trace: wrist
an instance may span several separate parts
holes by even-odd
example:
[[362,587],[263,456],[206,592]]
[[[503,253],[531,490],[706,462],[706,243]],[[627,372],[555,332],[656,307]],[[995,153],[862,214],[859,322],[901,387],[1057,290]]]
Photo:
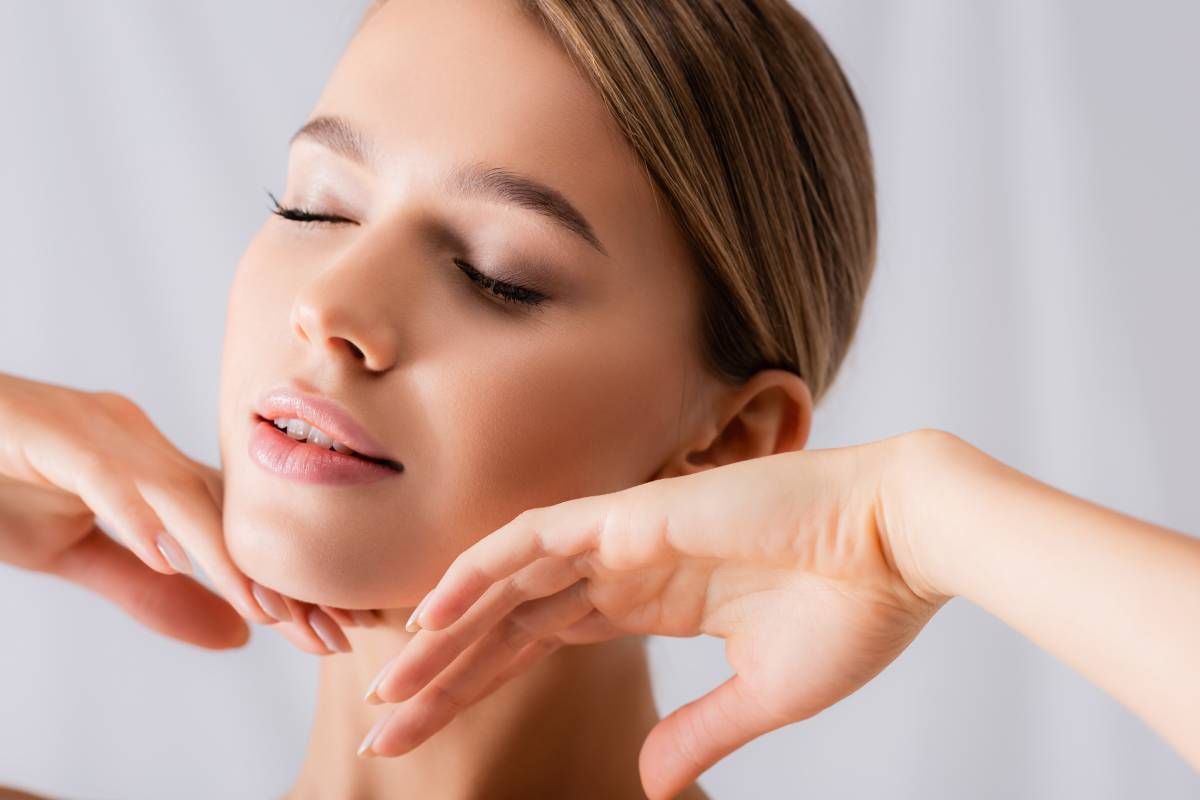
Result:
[[956,509],[961,509],[962,491],[954,486],[978,466],[974,457],[983,454],[958,436],[940,429],[922,428],[882,440],[884,462],[879,493],[881,536],[894,567],[913,593],[930,603],[941,605],[960,593],[956,579],[956,546],[971,532],[970,521],[961,518]]

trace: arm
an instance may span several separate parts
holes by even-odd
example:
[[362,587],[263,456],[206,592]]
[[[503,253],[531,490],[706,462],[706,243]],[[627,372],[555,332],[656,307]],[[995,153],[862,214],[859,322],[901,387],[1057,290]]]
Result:
[[672,797],[712,764],[762,734],[813,716],[858,689],[892,661],[955,594],[976,602],[1113,694],[1200,769],[1200,689],[1193,680],[1200,657],[1200,541],[1102,508],[1025,476],[949,433],[926,429],[852,447],[778,453],[527,511],[458,554],[409,620],[415,636],[369,685],[368,702],[403,703],[375,724],[359,752],[397,756],[428,738],[461,711],[563,644],[592,643],[631,634],[720,636],[734,674],[710,692],[674,710],[650,731],[638,757],[644,788],[650,798]]
[[1000,462],[948,433],[933,432],[911,457],[899,459],[906,469],[892,473],[901,492],[895,497],[906,530],[912,532],[914,558],[932,589],[944,595],[960,595],[983,607],[1114,696],[1172,744],[1187,761],[1200,770],[1200,540],[1127,516],[1054,488]]

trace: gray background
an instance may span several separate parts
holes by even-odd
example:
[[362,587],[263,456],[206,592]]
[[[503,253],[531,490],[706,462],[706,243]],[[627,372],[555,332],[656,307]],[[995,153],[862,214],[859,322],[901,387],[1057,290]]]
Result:
[[[833,44],[863,101],[873,136],[881,195],[881,257],[857,343],[815,423],[812,448],[857,443],[928,425],[950,429],[1008,463],[1081,496],[1177,529],[1200,532],[1195,459],[1200,443],[1196,365],[1200,159],[1198,3],[1148,3],[818,0],[801,4]],[[0,270],[0,371],[132,395],[185,451],[215,463],[217,378],[226,291],[238,256],[267,211],[265,189],[282,187],[286,138],[304,119],[359,16],[362,2],[0,2]],[[72,798],[265,798],[287,788],[303,754],[315,684],[315,661],[263,629],[240,652],[212,654],[150,634],[102,601],[70,585],[0,567],[0,781]],[[705,774],[700,782],[717,798],[848,797],[948,798],[1197,797],[1200,779],[1147,727],[1100,691],[979,608],[956,598],[884,674],[831,710],[755,741]],[[718,639],[655,639],[652,654],[663,713],[710,689],[729,674]]]

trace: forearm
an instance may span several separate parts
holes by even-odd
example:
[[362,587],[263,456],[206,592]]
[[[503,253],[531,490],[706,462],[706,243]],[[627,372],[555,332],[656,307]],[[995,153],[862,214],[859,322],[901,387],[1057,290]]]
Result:
[[959,446],[937,445],[942,452],[931,461],[914,515],[925,543],[922,559],[930,581],[943,594],[961,596],[977,603],[1113,695],[1171,743],[1195,767],[1200,770],[1200,541],[1080,499],[1013,469],[959,440]]

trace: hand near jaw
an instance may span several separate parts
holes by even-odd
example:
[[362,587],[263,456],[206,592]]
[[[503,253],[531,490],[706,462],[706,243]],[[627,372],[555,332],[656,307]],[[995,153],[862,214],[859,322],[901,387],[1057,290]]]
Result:
[[[192,459],[177,449],[133,401],[111,392],[87,392],[0,374],[0,421],[5,432],[0,452],[0,562],[56,575],[100,594],[155,631],[205,648],[226,648],[244,645],[249,633],[244,620],[287,627],[282,632],[301,649],[322,655],[349,647],[340,625],[359,624],[366,616],[300,603],[250,581],[232,561],[225,547],[222,523],[223,480],[220,471]],[[195,562],[212,581],[215,593],[190,577]],[[125,546],[117,543],[96,523],[99,516]]]
[[894,659],[947,599],[923,583],[911,552],[898,553],[883,524],[889,511],[880,502],[890,444],[876,443],[852,448],[781,453],[524,512],[459,555],[415,613],[421,628],[373,684],[371,701],[405,702],[375,727],[364,751],[393,756],[410,750],[449,722],[461,708],[476,702],[558,646],[602,641],[626,635],[718,636],[726,640],[725,654],[736,674],[707,695],[676,710],[653,728],[639,756],[644,785],[650,797],[670,797],[718,760],[759,735],[813,715],[859,688]]
[[670,798],[724,756],[764,733],[812,716],[861,687],[890,663],[949,599],[959,595],[981,606],[1115,696],[1200,770],[1200,685],[1195,680],[1200,654],[1200,540],[1083,500],[1025,475],[947,432],[925,429],[853,447],[779,453],[527,511],[459,554],[413,614],[420,629],[370,685],[368,701],[400,704],[371,728],[359,754],[394,756],[411,750],[472,705],[558,647],[638,634],[722,636],[734,675],[711,692],[670,713],[651,730],[638,757],[643,786],[649,798]]

